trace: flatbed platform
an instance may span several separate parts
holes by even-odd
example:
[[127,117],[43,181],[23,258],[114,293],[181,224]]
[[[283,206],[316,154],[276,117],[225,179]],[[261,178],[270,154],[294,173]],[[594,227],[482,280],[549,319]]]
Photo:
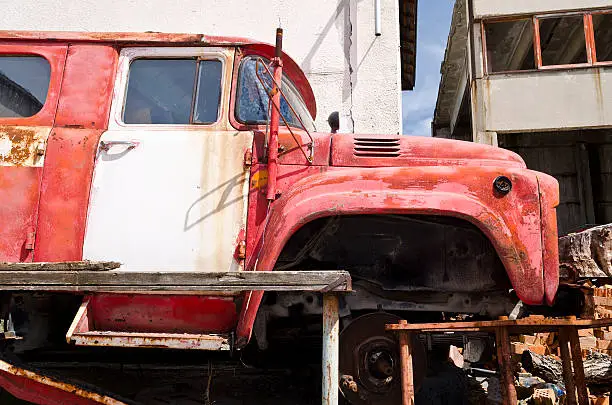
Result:
[[276,291],[345,292],[352,291],[351,278],[348,272],[335,270],[327,271],[237,271],[233,272],[211,271],[143,271],[121,270],[116,262],[69,262],[65,263],[0,263],[0,291],[32,291],[73,292],[170,293],[200,294],[208,292],[222,292],[227,293],[253,290]]

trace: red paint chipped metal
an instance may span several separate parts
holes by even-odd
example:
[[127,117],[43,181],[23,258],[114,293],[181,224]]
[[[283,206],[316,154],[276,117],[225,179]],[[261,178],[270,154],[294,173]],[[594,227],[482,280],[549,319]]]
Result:
[[67,404],[76,405],[91,405],[95,404],[116,405],[125,405],[125,403],[111,397],[89,391],[69,383],[59,381],[53,378],[39,374],[29,370],[15,366],[4,361],[0,360],[0,386],[17,398],[30,402],[43,405],[63,405]]
[[[552,303],[558,286],[558,269],[555,208],[559,199],[558,183],[549,176],[527,170],[522,159],[511,152],[472,143],[413,137],[314,133],[314,161],[308,162],[298,147],[310,141],[306,134],[294,129],[298,142],[286,129],[280,128],[277,185],[279,199],[269,204],[265,194],[268,170],[264,146],[265,127],[240,124],[234,116],[238,66],[244,55],[258,55],[270,60],[274,55],[274,46],[240,38],[207,36],[194,34],[132,33],[73,33],[1,31],[0,54],[27,54],[44,56],[51,65],[51,78],[47,102],[39,113],[29,118],[0,118],[0,127],[17,147],[0,165],[0,261],[60,261],[81,260],[93,170],[100,136],[107,129],[119,52],[122,47],[163,46],[226,46],[234,57],[234,69],[229,71],[224,86],[231,89],[229,105],[221,105],[223,120],[214,127],[255,133],[251,156],[244,154],[251,175],[246,229],[241,231],[231,249],[236,258],[245,257],[245,270],[271,271],[290,236],[308,221],[327,216],[363,214],[399,214],[451,216],[471,222],[491,240],[519,297],[528,304]],[[235,327],[239,345],[248,342],[263,292],[255,291],[244,294],[239,318],[234,298],[194,297],[204,301],[196,303],[172,295],[164,298],[102,297],[112,306],[93,305],[98,316],[107,320],[111,335],[98,334],[98,344],[150,346],[162,342],[168,332],[188,329],[195,334],[231,332]],[[316,117],[317,109],[313,91],[304,74],[295,61],[283,54],[283,70],[295,84],[311,114]],[[506,195],[495,194],[493,180],[502,174],[513,182],[512,191]],[[147,308],[156,306],[163,314],[157,330],[145,329],[146,320],[155,317]],[[111,320],[123,315],[134,328],[127,336]],[[94,344],[97,338],[82,331],[74,337]],[[30,229],[35,231],[34,255],[27,247]],[[41,135],[47,143],[42,148],[35,144],[32,133]],[[196,312],[177,316],[174,310]],[[182,344],[176,335],[172,344]],[[203,318],[187,320],[193,314]]]

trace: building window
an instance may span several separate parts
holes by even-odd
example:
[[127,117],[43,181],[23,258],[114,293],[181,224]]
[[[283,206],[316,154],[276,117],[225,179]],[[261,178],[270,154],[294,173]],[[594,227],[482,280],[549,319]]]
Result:
[[30,117],[38,113],[43,107],[47,96],[50,80],[50,66],[45,58],[37,56],[0,56],[0,117],[10,118],[23,117]]
[[532,19],[524,19],[522,20],[508,21],[488,23],[485,26],[485,30],[487,50],[488,72],[497,72],[527,70],[531,70],[536,68],[534,54],[534,40]]
[[175,59],[136,59],[130,66],[127,93],[124,110],[123,121],[128,124],[210,124],[217,121],[221,96],[222,62],[217,60]]
[[487,21],[482,22],[482,29],[485,71],[489,73],[496,73],[539,69],[554,69],[612,64],[612,11],[591,12],[533,16],[513,20]]
[[588,63],[585,35],[584,20],[583,15],[573,15],[569,16],[539,18],[540,45],[542,65],[547,66],[561,65],[580,64]]
[[594,33],[594,38],[597,60],[599,62],[612,62],[612,13],[606,13],[604,14],[592,14],[592,21]]

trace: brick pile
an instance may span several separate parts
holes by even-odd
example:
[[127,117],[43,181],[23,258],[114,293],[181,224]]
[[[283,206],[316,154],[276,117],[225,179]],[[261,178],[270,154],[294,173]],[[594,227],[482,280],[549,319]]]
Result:
[[[558,337],[556,333],[540,333],[532,335],[520,335],[512,337],[512,341],[511,346],[513,354],[520,355],[526,350],[530,350],[534,353],[542,355],[560,355]],[[595,351],[609,355],[612,355],[612,327],[604,327],[606,328],[586,329],[582,329],[578,331],[581,348],[585,357],[590,351]],[[612,318],[612,285],[605,285],[604,287],[592,288],[592,300],[593,308],[592,315],[594,319]]]

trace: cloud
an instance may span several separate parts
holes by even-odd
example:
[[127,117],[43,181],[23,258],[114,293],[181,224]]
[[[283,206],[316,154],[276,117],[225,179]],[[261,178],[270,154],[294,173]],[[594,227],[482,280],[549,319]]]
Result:
[[417,29],[418,33],[416,78],[415,89],[411,91],[402,92],[402,103],[403,133],[410,135],[431,136],[431,123],[437,99],[438,88],[440,79],[440,67],[444,56],[450,25],[454,0],[430,0],[419,2]]
[[430,136],[431,132],[430,127],[437,98],[439,79],[439,74],[429,74],[421,78],[423,83],[412,91],[406,91],[402,93],[402,101],[403,133],[410,135]]

